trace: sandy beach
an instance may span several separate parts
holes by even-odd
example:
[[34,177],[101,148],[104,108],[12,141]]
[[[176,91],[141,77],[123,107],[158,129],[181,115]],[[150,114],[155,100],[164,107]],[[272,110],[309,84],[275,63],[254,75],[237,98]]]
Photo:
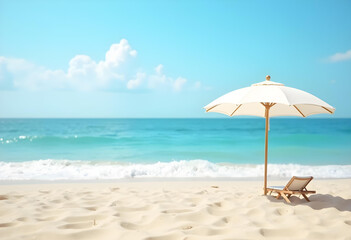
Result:
[[[2,184],[0,188],[0,239],[49,239],[53,240],[76,239],[159,239],[188,239],[351,239],[351,179],[333,180],[313,180],[308,188],[318,192],[310,196],[311,203],[297,196],[291,197],[292,204],[287,204],[282,199],[276,200],[273,196],[262,196],[262,181],[222,181],[209,179],[205,181],[191,180],[171,180],[145,181],[133,180],[128,181],[106,182],[57,183]],[[270,181],[269,184],[283,185],[288,181],[287,180]]]

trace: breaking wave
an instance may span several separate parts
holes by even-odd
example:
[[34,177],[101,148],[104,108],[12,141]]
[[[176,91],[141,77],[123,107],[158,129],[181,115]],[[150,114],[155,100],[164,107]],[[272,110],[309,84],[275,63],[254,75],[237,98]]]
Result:
[[[83,161],[61,160],[48,159],[46,160],[40,160],[21,162],[0,162],[0,180],[82,180],[105,179],[142,178],[155,178],[159,177],[166,178],[195,178],[200,177],[223,178],[252,178],[263,177],[264,165],[248,164],[218,164],[203,160],[186,160],[167,162],[160,162],[147,164],[127,163],[121,163],[104,161]],[[323,165],[317,166],[293,164],[268,164],[268,176],[273,177],[290,177],[294,175],[303,176],[311,175],[317,178],[351,178],[351,165]]]

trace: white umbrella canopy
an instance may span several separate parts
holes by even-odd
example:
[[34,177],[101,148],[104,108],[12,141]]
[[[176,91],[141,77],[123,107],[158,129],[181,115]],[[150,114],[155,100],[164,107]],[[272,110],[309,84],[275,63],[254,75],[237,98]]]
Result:
[[266,81],[254,84],[249,87],[239,89],[228,93],[216,99],[206,106],[205,105],[206,112],[216,112],[228,115],[228,116],[247,115],[262,117],[266,117],[265,171],[264,193],[266,194],[267,182],[268,135],[268,127],[269,117],[278,116],[295,116],[306,117],[315,114],[325,113],[329,114],[333,114],[336,109],[325,102],[311,94],[295,88],[287,87],[280,83],[270,81],[270,76],[266,76]]
[[228,93],[216,99],[206,106],[205,105],[206,112],[216,112],[225,114],[229,116],[244,115],[250,115],[254,116],[265,117],[265,108],[264,103],[275,103],[274,107],[270,107],[269,116],[299,116],[306,117],[314,114],[325,113],[332,113],[336,110],[325,102],[311,94],[295,88],[287,87],[280,83],[269,81],[270,77],[267,75],[267,80],[250,86],[251,87],[242,88]]

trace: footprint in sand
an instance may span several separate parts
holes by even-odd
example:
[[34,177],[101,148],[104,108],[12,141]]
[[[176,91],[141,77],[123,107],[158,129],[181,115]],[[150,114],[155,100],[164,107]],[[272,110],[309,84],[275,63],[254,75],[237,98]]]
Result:
[[216,222],[212,224],[214,225],[212,226],[222,227],[227,225],[230,221],[231,220],[227,217],[224,217],[220,219]]
[[0,200],[7,200],[8,198],[8,196],[6,195],[0,195]]
[[90,211],[96,211],[97,209],[97,207],[86,207],[84,208]]
[[117,206],[118,204],[122,204],[121,203],[120,201],[114,201],[109,205],[110,207]]
[[277,215],[282,216],[287,215],[291,215],[295,213],[293,209],[291,208],[277,208],[274,213]]
[[0,223],[0,228],[4,228],[11,227],[16,225],[18,224],[13,222],[10,222],[6,223]]
[[213,205],[218,207],[222,207],[222,203],[220,202],[216,202],[214,203],[213,204]]
[[47,205],[43,204],[41,204],[40,208],[45,210],[48,209],[52,209],[52,206]]
[[187,226],[182,226],[181,229],[184,230],[189,230],[193,228],[193,226],[189,225],[185,225]]
[[121,188],[115,187],[114,188],[110,188],[110,191],[113,192],[114,192],[120,189]]
[[62,225],[57,228],[62,229],[83,229],[90,228],[94,226],[94,222],[96,226],[96,222],[92,221],[91,222],[87,222],[77,223],[68,224]]
[[26,222],[30,219],[26,217],[19,217],[21,218],[17,218],[16,220],[22,222]]
[[136,230],[141,229],[141,225],[140,227],[139,225],[127,222],[121,222],[120,225],[122,227],[129,230]]
[[72,197],[67,195],[66,194],[63,198],[68,201],[72,200]]
[[60,199],[57,199],[53,200],[49,201],[49,202],[57,204],[62,203],[62,200]]
[[52,192],[48,190],[47,190],[40,190],[38,191],[39,193],[48,194]]
[[195,193],[195,194],[201,195],[208,194],[208,191],[207,190],[203,190]]

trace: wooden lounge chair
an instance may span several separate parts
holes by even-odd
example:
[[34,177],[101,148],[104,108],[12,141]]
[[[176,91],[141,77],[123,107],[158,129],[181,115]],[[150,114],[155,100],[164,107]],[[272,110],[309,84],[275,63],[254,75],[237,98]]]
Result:
[[299,177],[293,176],[287,184],[286,186],[276,186],[268,187],[267,190],[270,194],[273,192],[277,192],[278,196],[277,194],[276,198],[279,199],[281,195],[285,200],[286,202],[291,203],[289,199],[292,194],[301,194],[309,203],[310,201],[306,195],[307,194],[316,193],[316,191],[309,191],[305,188],[313,178],[312,176],[308,177]]

